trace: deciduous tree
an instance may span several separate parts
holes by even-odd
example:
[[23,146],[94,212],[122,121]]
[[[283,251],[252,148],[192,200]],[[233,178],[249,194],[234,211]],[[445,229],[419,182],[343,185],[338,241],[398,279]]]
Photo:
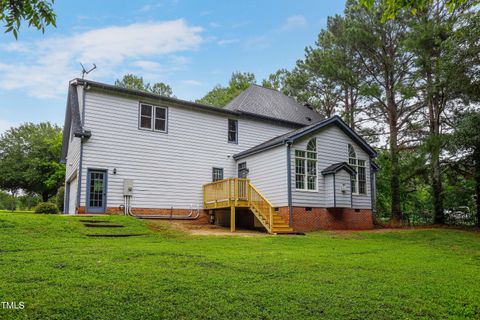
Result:
[[233,72],[227,87],[223,87],[219,85],[216,86],[203,97],[195,102],[214,106],[219,107],[223,107],[251,85],[256,83],[255,75],[253,73],[245,72]]
[[56,15],[53,9],[54,0],[0,0],[0,22],[4,22],[5,33],[11,32],[16,39],[22,22],[27,22],[29,27],[33,26],[35,28],[43,32],[47,26],[51,25],[55,27],[56,25]]
[[143,78],[132,74],[126,74],[122,79],[118,79],[115,81],[115,85],[120,87],[142,91],[153,93],[169,97],[173,97],[173,91],[169,85],[162,82],[155,83],[152,85],[149,83],[144,82]]
[[14,194],[21,189],[27,192],[32,192],[41,196],[44,202],[55,194],[64,181],[65,168],[64,165],[59,163],[62,140],[62,130],[58,127],[49,123],[42,123],[38,124],[26,123],[16,128],[12,128],[4,133],[0,138],[0,189],[8,190]]

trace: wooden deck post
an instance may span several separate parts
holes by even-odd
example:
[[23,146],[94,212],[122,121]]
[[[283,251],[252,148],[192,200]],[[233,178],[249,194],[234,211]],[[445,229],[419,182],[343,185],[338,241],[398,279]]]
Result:
[[272,208],[273,207],[269,206],[269,219],[270,233],[273,233],[273,213]]
[[235,206],[231,206],[230,209],[230,224],[231,232],[235,232]]
[[234,201],[236,207],[238,204],[238,178],[235,178],[233,179],[234,183]]

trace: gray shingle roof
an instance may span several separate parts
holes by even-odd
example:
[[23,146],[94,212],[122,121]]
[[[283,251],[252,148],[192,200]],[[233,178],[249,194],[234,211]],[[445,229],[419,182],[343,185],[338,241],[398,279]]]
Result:
[[345,170],[346,171],[351,175],[355,174],[356,171],[348,164],[345,162],[339,162],[341,163],[336,163],[329,166],[320,172],[324,175],[335,173],[341,170]]
[[248,88],[223,108],[227,110],[237,111],[242,113],[262,115],[282,120],[291,121],[305,125],[309,125],[322,120],[322,117],[315,111],[306,106],[300,104],[291,97],[285,95],[278,91],[257,85],[252,85]]
[[375,150],[361,137],[353,130],[338,116],[335,116],[319,122],[317,123],[294,130],[266,141],[256,146],[234,155],[234,159],[239,159],[255,153],[287,143],[287,141],[292,142],[306,135],[321,129],[327,126],[335,124],[343,131],[365,151],[371,156],[374,157],[377,155]]

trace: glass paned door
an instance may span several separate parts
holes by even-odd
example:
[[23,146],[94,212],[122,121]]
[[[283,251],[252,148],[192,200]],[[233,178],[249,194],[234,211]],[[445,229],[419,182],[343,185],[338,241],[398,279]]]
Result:
[[104,213],[106,209],[106,171],[100,170],[89,170],[87,180],[87,213]]

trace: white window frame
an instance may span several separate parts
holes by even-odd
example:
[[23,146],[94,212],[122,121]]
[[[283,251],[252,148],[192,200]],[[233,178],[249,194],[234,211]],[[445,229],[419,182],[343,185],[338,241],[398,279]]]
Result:
[[[318,154],[317,143],[316,138],[313,138],[308,141],[306,149],[295,149],[295,155],[294,153],[295,163],[295,190],[305,192],[318,192]],[[303,182],[304,188],[297,188],[297,159],[303,162],[304,171],[303,178]],[[308,168],[308,161],[315,161],[315,175],[309,175]],[[309,189],[308,182],[308,177],[315,177],[314,182],[315,180],[315,189]],[[313,140],[315,144],[314,150],[309,149],[310,144]],[[305,153],[303,157],[297,155],[297,151]],[[309,158],[309,155],[314,156]]]
[[[163,133],[167,133],[168,131],[168,107],[155,105],[148,103],[142,103],[142,101],[139,105],[138,112],[138,128],[141,130],[147,131],[151,131]],[[151,124],[151,128],[145,128],[141,126],[142,112],[141,114],[142,108],[142,106],[150,106],[152,109]],[[162,130],[155,129],[155,123],[156,119],[157,109],[161,109],[165,110],[165,128],[166,129]]]
[[[367,195],[368,191],[367,190],[367,184],[366,175],[367,177],[366,163],[367,161],[363,159],[359,159],[357,156],[357,152],[356,152],[354,147],[350,144],[349,143],[347,148],[348,158],[348,162],[351,167],[355,170],[354,178],[355,183],[354,184],[352,180],[352,184],[350,185],[355,187],[355,191],[351,190],[352,194],[355,195]],[[359,168],[358,170],[359,167],[365,168],[365,193],[360,193]],[[360,161],[364,163],[363,164],[362,167],[359,163]]]

